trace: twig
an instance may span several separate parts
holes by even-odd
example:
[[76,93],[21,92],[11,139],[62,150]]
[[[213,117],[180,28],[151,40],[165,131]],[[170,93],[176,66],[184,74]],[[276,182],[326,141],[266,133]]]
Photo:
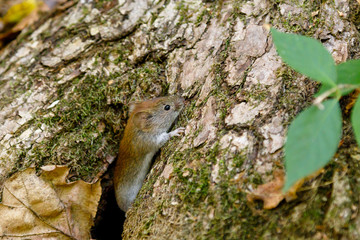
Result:
[[322,103],[324,100],[325,99],[332,94],[338,90],[338,88],[334,87],[335,88],[331,88],[331,89],[326,91],[322,94],[316,98],[315,99],[313,103],[316,106],[321,110],[325,109],[324,108],[324,105],[323,107]]
[[338,91],[339,90],[348,88],[349,89],[353,88],[354,89],[360,86],[356,85],[350,84],[340,84],[326,91],[316,98],[315,99],[313,102],[313,104],[319,108],[321,110],[325,109],[324,108],[324,106],[322,104],[323,101],[332,94]]

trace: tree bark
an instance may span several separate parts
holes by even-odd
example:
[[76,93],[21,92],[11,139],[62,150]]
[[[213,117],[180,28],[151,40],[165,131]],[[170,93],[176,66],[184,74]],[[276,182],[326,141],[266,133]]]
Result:
[[2,51],[0,57],[0,183],[14,172],[32,165],[63,164],[71,167],[73,177],[91,181],[101,170],[106,162],[115,158],[122,132],[126,123],[127,105],[130,101],[172,94],[183,95],[186,99],[186,106],[176,125],[186,127],[185,137],[173,139],[161,150],[132,208],[127,214],[123,235],[124,239],[324,239],[358,239],[360,235],[358,151],[348,121],[348,114],[344,113],[345,123],[342,145],[335,157],[322,174],[307,182],[298,194],[298,199],[288,203],[284,202],[272,210],[261,210],[262,203],[249,203],[245,196],[260,184],[273,180],[273,170],[283,169],[283,146],[288,125],[298,112],[310,104],[319,85],[288,68],[278,56],[269,33],[262,25],[268,23],[282,31],[302,34],[321,40],[338,63],[359,57],[359,4],[355,1],[338,0],[332,1],[303,1],[299,3],[261,0],[251,1],[172,1],[119,0],[119,3],[97,1],[90,4],[78,3],[63,12],[56,12],[35,27],[30,27]]

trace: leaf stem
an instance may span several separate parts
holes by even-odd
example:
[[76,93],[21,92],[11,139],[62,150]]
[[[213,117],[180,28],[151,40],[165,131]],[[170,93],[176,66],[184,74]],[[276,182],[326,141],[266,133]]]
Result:
[[340,84],[326,91],[316,98],[315,99],[313,102],[313,104],[319,108],[321,110],[325,109],[324,108],[324,106],[322,104],[323,101],[332,94],[336,92],[336,99],[339,100],[341,96],[341,94],[339,91],[339,90],[346,89],[354,89],[359,87],[359,85],[347,84]]

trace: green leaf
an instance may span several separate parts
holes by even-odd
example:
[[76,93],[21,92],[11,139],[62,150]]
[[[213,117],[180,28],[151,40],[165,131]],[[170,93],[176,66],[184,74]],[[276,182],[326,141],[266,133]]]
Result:
[[338,77],[337,82],[343,84],[352,84],[357,85],[355,84],[360,84],[360,60],[351,60],[340,64],[336,66],[337,74]]
[[271,27],[271,29],[273,40],[277,50],[283,61],[297,71],[317,81],[333,86],[335,86],[337,75],[334,61],[329,52],[323,47],[321,43],[313,39],[303,36],[292,34],[282,33]]
[[314,96],[314,97],[318,97],[319,96],[327,91],[328,91],[334,87],[326,84],[322,84],[319,90]]
[[353,107],[351,117],[351,121],[355,136],[357,142],[360,147],[360,97],[358,97],[354,106]]
[[[351,92],[355,89],[359,87],[360,83],[360,60],[351,60],[340,64],[336,66],[337,76],[337,84],[349,84],[353,85],[353,87],[345,88],[340,90],[341,96],[345,96]],[[322,84],[322,85],[319,91],[315,95],[315,97],[317,97],[326,91],[327,91],[334,87],[327,84]],[[333,94],[329,96],[335,96],[335,94]]]
[[335,153],[339,142],[341,138],[342,126],[341,110],[338,101],[335,99],[334,99],[323,102],[324,108],[322,111],[315,106],[311,106],[298,115],[296,119],[291,124],[289,128],[285,145],[285,156],[286,180],[284,188],[285,192],[297,181],[313,173],[328,163]]

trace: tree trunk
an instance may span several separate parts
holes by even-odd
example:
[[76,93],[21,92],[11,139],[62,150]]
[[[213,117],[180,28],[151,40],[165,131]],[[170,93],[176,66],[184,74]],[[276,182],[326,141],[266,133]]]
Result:
[[73,177],[92,181],[107,161],[115,158],[127,115],[127,104],[131,101],[172,94],[183,95],[186,99],[186,106],[175,126],[186,126],[185,136],[173,139],[162,148],[133,206],[127,214],[123,235],[124,239],[354,239],[360,238],[359,191],[359,151],[354,141],[346,112],[342,147],[324,172],[304,185],[298,193],[298,199],[289,203],[283,202],[273,210],[263,210],[261,203],[247,202],[246,195],[262,183],[273,181],[273,170],[283,169],[283,145],[288,125],[297,113],[310,104],[318,86],[283,64],[276,52],[270,34],[262,25],[268,23],[282,31],[302,34],[321,40],[338,63],[346,60],[359,58],[359,4],[355,1],[338,0],[332,1],[280,1],[207,1],[171,0],[167,1],[119,0],[119,2],[96,1],[91,4],[78,3],[63,12],[56,12],[42,22],[25,30],[16,40],[2,50],[0,57],[0,183],[18,170],[34,165],[38,167],[47,164],[64,164],[71,167]]

